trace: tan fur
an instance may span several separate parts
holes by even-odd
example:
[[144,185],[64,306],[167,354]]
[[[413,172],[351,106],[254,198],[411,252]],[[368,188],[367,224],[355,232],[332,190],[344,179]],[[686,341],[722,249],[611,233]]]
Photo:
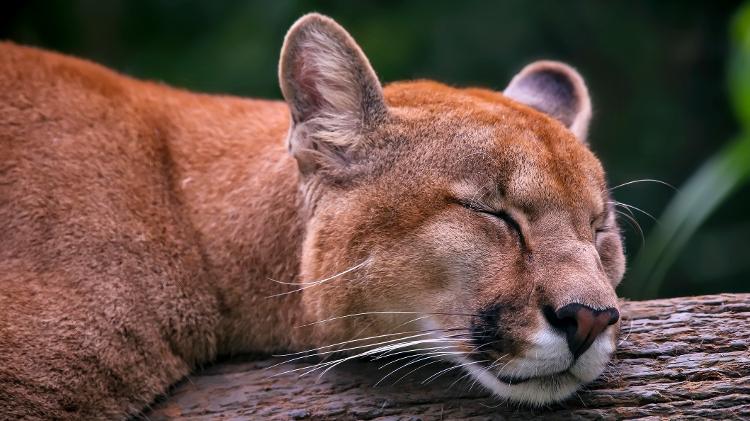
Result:
[[[581,302],[595,307],[616,306],[613,288],[623,274],[622,248],[612,215],[601,165],[588,148],[557,120],[494,92],[478,89],[459,89],[428,81],[393,83],[382,91],[366,60],[348,63],[359,75],[351,89],[364,86],[375,91],[349,98],[337,97],[333,106],[384,101],[384,113],[369,121],[352,110],[359,127],[348,123],[344,137],[318,136],[296,143],[305,122],[291,123],[286,103],[195,94],[152,83],[133,80],[86,61],[3,42],[0,48],[0,415],[10,418],[110,418],[135,414],[196,366],[227,354],[307,349],[363,335],[388,334],[415,315],[365,315],[295,329],[299,325],[348,314],[375,311],[471,313],[498,302],[515,310],[502,318],[511,354],[529,348],[529,333],[544,323],[539,307]],[[522,227],[530,249],[523,253],[509,229],[500,222],[457,205],[453,199],[472,200],[514,213]],[[325,278],[363,262],[362,268],[300,292],[288,284]],[[351,152],[335,149],[346,161],[315,161],[330,152],[318,144],[335,142],[338,148],[352,142]],[[442,328],[465,327],[466,317],[434,316],[431,320]],[[314,14],[305,21],[329,36],[338,26]],[[346,46],[344,56],[361,53],[346,33],[333,32]],[[613,227],[595,241],[591,218]],[[286,152],[290,124],[292,154]],[[312,158],[300,151],[318,147]]]

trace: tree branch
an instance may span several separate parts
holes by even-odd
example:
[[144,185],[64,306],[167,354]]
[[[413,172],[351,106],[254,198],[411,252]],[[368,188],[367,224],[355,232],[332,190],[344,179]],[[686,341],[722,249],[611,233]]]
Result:
[[392,386],[400,374],[376,387],[375,383],[390,370],[378,371],[379,362],[353,362],[333,369],[319,379],[317,373],[301,377],[291,369],[309,366],[309,362],[295,362],[272,366],[281,360],[252,360],[251,356],[222,362],[193,375],[175,388],[170,395],[145,414],[151,421],[179,416],[208,419],[235,417],[257,419],[505,419],[510,416],[526,419],[574,418],[593,419],[654,416],[675,418],[696,417],[731,419],[750,417],[750,294],[725,294],[718,295],[623,303],[622,335],[615,361],[600,379],[564,403],[541,409],[521,408],[495,401],[468,380],[451,385],[461,375],[454,370],[425,385],[423,381],[438,370],[436,364],[413,373]]

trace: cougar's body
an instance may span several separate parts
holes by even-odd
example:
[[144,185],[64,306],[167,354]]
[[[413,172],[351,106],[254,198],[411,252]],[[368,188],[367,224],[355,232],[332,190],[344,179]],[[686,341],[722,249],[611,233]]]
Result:
[[223,355],[251,352],[297,351],[353,340],[418,331],[422,340],[397,344],[406,349],[445,345],[445,360],[461,366],[497,396],[536,405],[562,399],[601,373],[613,352],[618,318],[614,287],[623,275],[624,257],[601,165],[585,143],[591,104],[583,80],[572,68],[557,62],[536,62],[517,75],[503,93],[480,89],[460,89],[429,81],[394,83],[383,89],[364,55],[348,34],[329,18],[309,14],[291,28],[283,48],[279,76],[285,102],[203,95],[126,77],[87,61],[9,43],[0,43],[0,418],[118,418],[136,414],[192,370]]
[[[183,377],[196,364],[208,362],[221,353],[288,349],[292,343],[289,333],[302,316],[291,309],[298,305],[298,295],[266,299],[288,288],[267,279],[295,281],[300,253],[301,224],[296,166],[284,143],[289,124],[289,109],[281,102],[192,94],[158,84],[133,80],[89,62],[4,42],[0,47],[0,302],[0,413],[8,410],[51,415],[60,410],[91,416],[103,407],[137,412],[167,386]],[[80,396],[100,396],[87,407]]]

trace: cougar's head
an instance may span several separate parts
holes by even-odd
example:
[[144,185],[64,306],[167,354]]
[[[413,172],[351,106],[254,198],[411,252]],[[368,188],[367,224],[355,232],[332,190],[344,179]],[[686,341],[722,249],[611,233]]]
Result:
[[614,288],[624,273],[624,258],[619,231],[600,162],[589,149],[585,139],[592,106],[580,75],[567,65],[554,62],[534,62],[514,77],[503,93],[480,89],[458,89],[430,81],[402,82],[382,87],[364,54],[350,36],[331,19],[315,14],[301,18],[286,36],[280,64],[280,83],[292,115],[288,146],[298,165],[307,218],[301,268],[303,310],[314,324],[312,333],[318,346],[344,342],[337,347],[370,355],[381,352],[429,353],[460,367],[499,397],[536,405],[566,398],[581,385],[597,378],[614,352],[619,316]]

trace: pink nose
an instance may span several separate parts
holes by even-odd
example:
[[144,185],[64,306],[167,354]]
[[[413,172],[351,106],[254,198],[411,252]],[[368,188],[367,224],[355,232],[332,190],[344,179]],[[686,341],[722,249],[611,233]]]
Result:
[[574,358],[577,358],[585,352],[599,335],[609,326],[616,323],[619,319],[619,313],[617,309],[613,308],[609,308],[597,310],[579,303],[573,303],[564,306],[556,311],[551,311],[551,308],[545,308],[544,313],[549,323],[555,328],[562,331],[566,334],[569,349],[573,354]]

